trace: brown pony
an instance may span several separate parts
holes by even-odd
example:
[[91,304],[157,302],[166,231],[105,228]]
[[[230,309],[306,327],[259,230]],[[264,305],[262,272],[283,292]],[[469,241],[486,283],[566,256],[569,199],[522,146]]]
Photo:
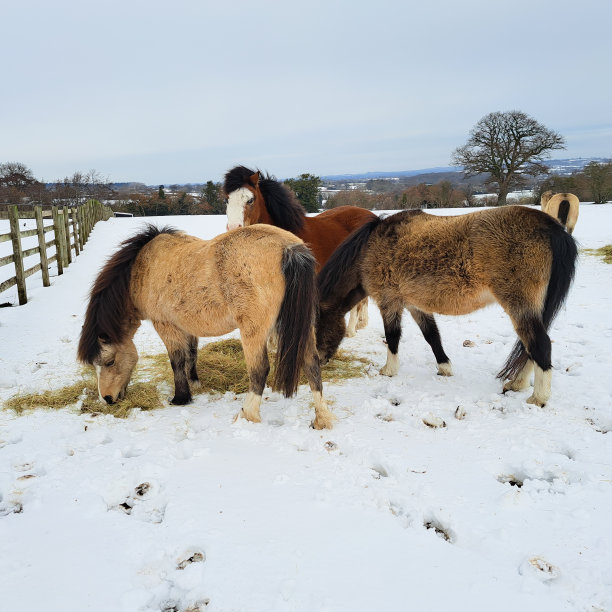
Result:
[[[280,227],[297,235],[311,248],[317,263],[317,273],[335,249],[350,233],[375,217],[374,213],[362,208],[351,206],[344,206],[332,209],[314,216],[307,216],[304,209],[288,188],[270,176],[262,176],[259,171],[254,171],[243,166],[237,166],[225,174],[224,191],[227,197],[227,207],[228,229],[259,223],[266,223]],[[363,300],[351,310],[347,332],[347,336],[354,336],[355,330],[367,326],[367,300]]]
[[436,216],[417,211],[404,211],[385,218],[371,221],[355,232],[337,249],[318,276],[321,308],[317,339],[320,356],[325,363],[336,350],[343,336],[344,313],[367,294],[375,300],[382,314],[388,350],[386,363],[380,373],[393,377],[399,370],[398,350],[403,309],[407,308],[434,352],[440,375],[452,375],[451,364],[443,349],[433,313],[462,316],[497,300],[510,317],[519,339],[498,377],[511,379],[504,386],[504,391],[528,388],[535,361],[534,391],[527,401],[542,407],[549,398],[551,383],[551,344],[547,331],[555,315],[563,303],[574,275],[577,250],[574,240],[555,220],[539,211],[519,206],[508,206],[456,216]]
[[249,389],[240,415],[253,422],[259,422],[261,397],[269,371],[267,338],[274,328],[279,337],[274,385],[288,398],[297,391],[299,370],[303,368],[313,393],[316,417],[312,425],[317,429],[331,427],[333,418],[323,398],[318,355],[316,350],[314,326],[318,305],[313,256],[300,239],[278,228],[262,225],[236,230],[207,241],[167,228],[159,229],[149,225],[141,232],[125,241],[102,269],[93,285],[78,348],[78,360],[96,367],[100,398],[110,404],[123,398],[138,356],[133,338],[142,320],[150,320],[167,348],[174,375],[175,393],[171,403],[181,405],[191,401],[190,385],[199,386],[196,364],[198,337],[219,336],[239,328],[250,382]]
[[576,224],[579,212],[579,201],[578,197],[570,193],[560,193],[553,195],[552,191],[545,191],[541,197],[541,207],[544,212],[559,220],[560,223],[566,227],[567,230],[571,235]]

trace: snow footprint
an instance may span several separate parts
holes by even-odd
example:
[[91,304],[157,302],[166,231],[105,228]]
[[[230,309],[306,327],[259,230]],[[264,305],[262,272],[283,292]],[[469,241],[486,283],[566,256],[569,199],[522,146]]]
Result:
[[161,523],[164,519],[166,504],[165,499],[161,496],[159,484],[152,480],[141,482],[117,504],[109,507],[109,509],[115,509],[134,517],[139,520],[152,523]]

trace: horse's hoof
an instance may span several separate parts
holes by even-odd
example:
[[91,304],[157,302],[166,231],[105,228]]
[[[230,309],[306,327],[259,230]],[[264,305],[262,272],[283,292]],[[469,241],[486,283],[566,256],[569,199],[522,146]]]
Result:
[[316,430],[331,429],[333,428],[333,418],[325,418],[321,419],[316,417],[311,423],[311,427]]
[[546,401],[536,397],[533,393],[526,401],[526,403],[540,407],[544,407],[546,405]]
[[261,418],[259,414],[248,414],[242,409],[236,416],[233,421],[236,422],[239,418],[243,418],[248,421],[251,422],[255,423],[259,423],[261,422]]
[[184,397],[174,396],[170,401],[171,404],[176,405],[185,405],[191,402],[192,398],[189,396]]
[[450,362],[445,362],[441,363],[438,363],[438,367],[437,374],[441,376],[453,376],[452,366]]

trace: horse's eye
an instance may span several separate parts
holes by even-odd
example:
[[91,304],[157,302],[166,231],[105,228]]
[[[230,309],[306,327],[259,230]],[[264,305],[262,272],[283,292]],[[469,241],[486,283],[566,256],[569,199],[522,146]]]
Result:
[[254,197],[250,198],[248,201],[247,199],[247,204],[252,204],[254,201]]
[[111,367],[115,364],[115,360],[113,359],[111,360],[104,365],[107,367]]

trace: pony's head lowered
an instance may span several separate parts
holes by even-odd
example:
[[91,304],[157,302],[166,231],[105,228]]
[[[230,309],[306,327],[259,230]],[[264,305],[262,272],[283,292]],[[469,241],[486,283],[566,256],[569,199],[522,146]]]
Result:
[[305,211],[289,189],[270,175],[262,175],[259,170],[254,171],[244,166],[237,166],[226,173],[223,188],[224,193],[227,198],[227,230],[258,223],[267,223],[276,226],[297,234],[302,228],[304,224]]
[[132,338],[140,322],[130,292],[130,283],[133,266],[137,256],[143,247],[160,234],[165,233],[174,233],[178,230],[170,228],[157,228],[148,224],[143,231],[121,243],[120,248],[111,256],[98,275],[92,287],[79,342],[77,355],[80,362],[96,366],[99,397],[110,404],[123,398],[138,357]]

